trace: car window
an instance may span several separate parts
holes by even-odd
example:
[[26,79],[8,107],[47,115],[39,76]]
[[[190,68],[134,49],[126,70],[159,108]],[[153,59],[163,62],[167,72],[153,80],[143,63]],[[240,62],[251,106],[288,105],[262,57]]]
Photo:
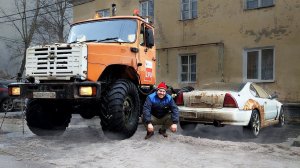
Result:
[[259,96],[259,97],[264,98],[269,98],[270,97],[268,93],[262,88],[259,86],[255,84],[253,84],[253,86],[257,92]]
[[253,96],[258,97],[259,97],[257,92],[252,84],[250,86],[250,91]]

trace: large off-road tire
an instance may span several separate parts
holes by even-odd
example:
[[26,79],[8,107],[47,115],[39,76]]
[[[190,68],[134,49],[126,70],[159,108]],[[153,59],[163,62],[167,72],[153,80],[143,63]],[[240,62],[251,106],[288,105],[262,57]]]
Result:
[[131,81],[124,79],[119,79],[114,83],[106,93],[102,95],[101,110],[101,115],[100,113],[102,130],[107,137],[111,139],[117,139],[119,140],[129,138],[134,134],[137,129],[139,116],[140,105],[140,101],[137,89],[135,85]]
[[182,121],[179,122],[179,123],[182,130],[185,131],[191,131],[195,130],[195,129],[197,125],[197,123]]
[[1,103],[1,107],[0,108],[2,112],[11,112],[14,108],[13,99],[9,98],[4,99]]
[[284,110],[282,106],[280,111],[278,121],[279,119],[279,123],[274,126],[278,127],[283,127],[285,124],[285,119]]
[[259,112],[257,110],[253,110],[251,116],[250,121],[248,125],[249,126],[242,127],[244,128],[243,130],[245,135],[250,138],[257,138],[260,132],[261,125]]
[[28,100],[26,107],[26,116],[27,124],[30,130],[35,134],[39,136],[57,136],[63,134],[70,122],[71,116],[71,112],[70,108],[67,108],[67,105],[61,102],[59,104],[57,101],[35,100]]

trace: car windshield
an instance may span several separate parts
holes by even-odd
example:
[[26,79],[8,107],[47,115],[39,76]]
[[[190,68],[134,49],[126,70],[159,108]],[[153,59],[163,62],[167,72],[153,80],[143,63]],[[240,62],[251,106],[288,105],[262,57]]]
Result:
[[109,42],[130,43],[135,42],[136,39],[137,23],[135,20],[129,19],[112,19],[110,20],[103,20],[90,22],[86,22],[78,24],[73,25],[70,31],[68,39],[68,43],[83,42]]
[[213,83],[202,85],[204,86],[199,89],[202,90],[210,90],[227,91],[234,91],[238,92],[242,90],[242,89],[245,85],[247,83],[231,83],[219,82],[215,82],[217,83]]

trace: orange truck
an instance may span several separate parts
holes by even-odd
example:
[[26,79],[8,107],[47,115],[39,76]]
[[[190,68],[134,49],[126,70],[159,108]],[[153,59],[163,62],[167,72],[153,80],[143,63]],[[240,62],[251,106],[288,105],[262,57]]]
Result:
[[75,23],[71,27],[67,43],[58,43],[51,45],[34,46],[27,49],[25,71],[27,82],[9,84],[9,96],[16,97],[25,98],[27,102],[26,113],[27,125],[32,132],[37,135],[60,135],[65,131],[69,124],[73,113],[79,113],[84,119],[90,119],[96,116],[100,116],[102,129],[105,135],[113,139],[125,139],[131,137],[136,131],[143,104],[147,95],[154,87],[156,81],[155,72],[155,61],[154,30],[153,26],[144,19],[138,16],[112,16],[114,17],[97,18]]

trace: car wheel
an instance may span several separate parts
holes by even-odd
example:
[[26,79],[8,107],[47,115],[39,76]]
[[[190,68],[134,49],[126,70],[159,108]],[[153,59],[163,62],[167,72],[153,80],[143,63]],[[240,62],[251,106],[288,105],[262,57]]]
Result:
[[251,116],[250,121],[248,125],[249,126],[244,127],[244,133],[251,138],[255,138],[259,135],[261,126],[260,123],[260,119],[259,112],[257,110],[253,110]]
[[279,120],[279,123],[274,126],[278,127],[283,127],[285,123],[285,120],[284,111],[282,107],[281,108],[278,120]]
[[14,107],[13,103],[13,99],[9,98],[6,98],[6,99],[2,101],[1,106],[1,111],[8,112],[12,111]]
[[191,131],[195,130],[195,129],[197,125],[197,123],[188,122],[184,121],[180,121],[180,123],[179,123],[181,128],[182,128],[183,131]]

